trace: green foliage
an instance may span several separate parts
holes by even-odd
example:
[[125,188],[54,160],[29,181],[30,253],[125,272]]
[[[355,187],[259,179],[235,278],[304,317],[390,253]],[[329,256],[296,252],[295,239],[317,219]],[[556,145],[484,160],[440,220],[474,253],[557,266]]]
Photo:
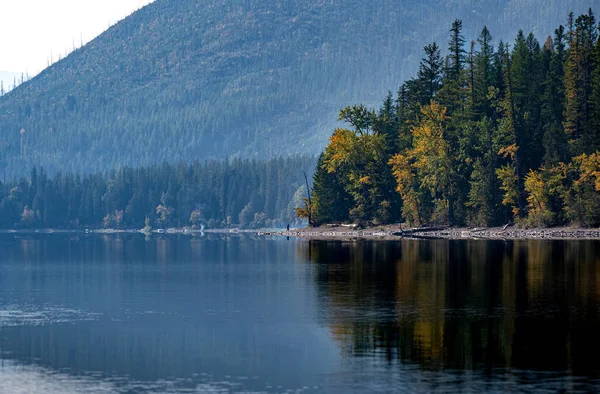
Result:
[[476,52],[474,61],[473,74],[474,78],[473,87],[473,98],[474,112],[481,116],[492,116],[490,103],[487,99],[489,90],[494,84],[494,74],[493,70],[494,48],[492,42],[492,36],[486,26],[484,26],[477,41],[480,49]]
[[570,151],[574,157],[586,153],[592,153],[600,148],[600,137],[595,133],[589,104],[593,104],[592,95],[594,91],[593,84],[593,78],[597,67],[594,63],[594,50],[598,36],[597,27],[594,15],[590,9],[588,13],[580,16],[575,20],[574,30],[571,32],[565,74],[565,95],[564,128],[569,138]]
[[544,62],[547,63],[548,70],[543,87],[542,105],[541,112],[544,134],[543,143],[545,151],[544,162],[547,165],[554,165],[568,160],[568,151],[567,138],[562,125],[563,105],[565,99],[564,82],[564,66],[566,49],[564,39],[564,29],[561,25],[555,32],[554,41],[549,36],[544,47]]
[[457,19],[452,23],[451,32],[448,48],[449,55],[448,56],[448,68],[447,72],[448,76],[448,80],[457,80],[460,78],[465,60],[466,54],[464,47],[466,41],[462,31],[463,27],[463,21]]
[[[389,93],[378,113],[363,106],[347,107],[340,117],[354,126],[354,130],[337,129],[331,138],[323,159],[323,168],[337,175],[335,180],[354,199],[354,205],[344,212],[328,213],[327,222],[349,217],[364,222],[393,222],[399,218],[379,214],[376,206],[384,206],[388,200],[371,198],[392,185],[402,201],[402,219],[412,225],[435,223],[490,225],[504,224],[513,220],[521,225],[537,227],[571,223],[592,226],[600,224],[600,148],[595,142],[600,139],[600,121],[591,115],[600,113],[600,48],[593,12],[589,11],[575,20],[567,35],[562,26],[555,30],[554,39],[548,36],[542,48],[533,34],[518,33],[513,48],[500,42],[495,52],[490,31],[485,27],[467,55],[460,21],[453,22],[448,53],[442,60],[436,44],[428,45],[416,78],[405,82],[399,89],[394,111]],[[386,157],[395,185],[375,176],[385,172],[381,159]],[[321,187],[314,197],[332,196],[331,189]],[[395,127],[396,143],[390,144],[389,139]],[[396,119],[392,122],[390,114],[396,112]]]
[[440,88],[442,83],[442,70],[443,62],[441,56],[441,51],[435,42],[425,46],[424,49],[425,56],[421,61],[417,75],[417,80],[419,88],[420,102],[423,106],[424,105],[430,102]]
[[469,223],[478,226],[488,226],[494,222],[494,208],[490,191],[494,189],[493,178],[486,167],[483,163],[482,159],[477,159],[474,163],[470,181],[470,187],[467,205],[470,209],[470,214]]
[[366,106],[362,105],[356,105],[343,108],[340,112],[338,119],[340,121],[344,121],[350,124],[359,135],[370,134],[374,122],[376,117],[374,110],[369,110]]
[[320,155],[317,163],[313,180],[313,193],[314,197],[312,202],[314,206],[314,218],[316,226],[328,223],[339,222],[343,223],[351,220],[349,214],[352,204],[352,196],[346,191],[342,182],[342,178],[340,172],[329,172],[324,165],[324,155]]
[[[592,86],[590,102],[590,110],[591,114],[590,125],[590,132],[593,137],[590,143],[593,145],[592,150],[595,147],[600,150],[600,38],[596,42],[593,58],[592,81]],[[600,23],[599,28],[600,30]]]

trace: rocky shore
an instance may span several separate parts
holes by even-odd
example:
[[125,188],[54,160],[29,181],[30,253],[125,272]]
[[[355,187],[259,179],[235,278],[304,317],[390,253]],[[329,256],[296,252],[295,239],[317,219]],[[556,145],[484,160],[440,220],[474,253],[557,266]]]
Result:
[[364,239],[381,240],[395,240],[404,238],[447,239],[577,239],[600,239],[600,229],[592,228],[572,228],[568,227],[536,229],[522,229],[513,227],[477,228],[436,227],[422,228],[410,228],[397,225],[391,225],[358,230],[354,227],[342,226],[325,226],[317,228],[311,228],[297,229],[288,231],[264,233],[264,235],[277,235],[313,239],[348,240]]
[[51,234],[58,233],[81,234],[131,234],[140,233],[148,235],[157,234],[173,234],[190,235],[219,234],[226,235],[245,234],[263,236],[283,236],[310,239],[337,240],[389,240],[410,239],[493,239],[506,240],[529,239],[543,239],[600,240],[600,228],[579,228],[573,227],[522,229],[513,227],[476,228],[436,227],[429,227],[411,228],[400,225],[389,225],[363,229],[359,229],[354,226],[339,226],[327,225],[316,228],[293,229],[289,231],[281,230],[271,230],[207,229],[201,230],[186,228],[155,229],[151,230],[147,229],[50,229],[24,229],[0,230],[0,233],[17,234]]

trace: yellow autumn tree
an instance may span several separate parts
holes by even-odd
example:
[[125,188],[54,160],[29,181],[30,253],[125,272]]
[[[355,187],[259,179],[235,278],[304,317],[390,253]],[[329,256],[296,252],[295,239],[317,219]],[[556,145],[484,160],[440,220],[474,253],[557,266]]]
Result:
[[325,151],[323,163],[328,172],[342,173],[345,181],[345,189],[352,196],[354,203],[350,211],[350,217],[358,222],[368,221],[376,216],[378,205],[377,185],[374,179],[378,177],[381,169],[387,165],[385,137],[379,134],[372,134],[339,128],[335,130]]
[[596,226],[600,225],[600,151],[589,155],[585,154],[575,157],[569,167],[571,183],[565,190],[564,195],[564,210],[566,219],[575,224],[586,226]]
[[499,150],[498,155],[510,159],[510,163],[504,165],[496,170],[496,173],[500,182],[500,189],[504,192],[502,202],[503,205],[511,207],[512,213],[515,218],[519,217],[521,213],[519,183],[517,153],[519,148],[516,144],[512,144]]
[[422,116],[421,121],[416,127],[412,129],[413,141],[413,148],[409,153],[415,160],[414,166],[417,170],[420,176],[422,186],[430,190],[433,195],[444,194],[447,190],[450,182],[451,168],[451,163],[448,144],[444,137],[444,133],[443,122],[447,119],[446,114],[446,109],[433,101],[429,106],[423,107],[421,111]]
[[329,173],[343,171],[346,167],[355,167],[360,158],[359,138],[355,133],[349,130],[339,128],[335,130],[325,151],[324,164]]
[[545,178],[546,171],[542,169],[539,171],[530,170],[525,178],[524,187],[527,194],[528,213],[527,222],[526,224],[531,227],[544,227],[552,224],[554,214],[549,208],[549,201],[550,199],[548,185]]
[[595,191],[600,191],[600,151],[590,155],[583,154],[574,158],[573,161],[578,167],[580,172],[580,176],[576,183],[581,184],[588,183],[594,186]]
[[404,153],[394,156],[390,161],[398,186],[398,191],[402,197],[404,205],[404,216],[410,222],[422,224],[426,217],[423,204],[418,203],[422,198],[420,191],[427,191],[434,202],[435,209],[432,221],[437,222],[447,222],[449,217],[451,182],[455,172],[453,168],[449,145],[444,136],[444,123],[447,119],[446,108],[432,101],[429,105],[421,108],[421,116],[415,127],[412,128],[413,146]]
[[419,226],[423,224],[420,196],[418,190],[418,184],[415,182],[417,178],[413,167],[406,156],[398,154],[391,159],[389,163],[392,167],[394,176],[397,182],[397,190],[403,201],[403,215],[406,221],[412,226]]

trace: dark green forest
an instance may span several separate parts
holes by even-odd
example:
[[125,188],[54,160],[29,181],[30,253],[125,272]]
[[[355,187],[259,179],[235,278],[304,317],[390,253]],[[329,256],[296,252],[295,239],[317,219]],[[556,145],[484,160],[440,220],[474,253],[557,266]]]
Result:
[[550,31],[572,9],[582,13],[589,5],[589,0],[425,0],[419,1],[387,0],[372,2],[357,0],[290,0],[273,2],[250,0],[157,0],[114,26],[99,37],[0,98],[0,172],[5,171],[8,178],[26,176],[34,166],[44,167],[51,176],[57,172],[103,172],[110,168],[147,166],[159,163],[242,157],[262,159],[297,153],[315,154],[325,146],[339,109],[357,101],[374,106],[389,86],[397,86],[417,70],[422,44],[446,37],[447,27],[456,16],[463,16],[465,32],[472,35],[486,23],[500,37],[510,38],[519,27],[538,32]]
[[263,161],[237,159],[178,165],[165,164],[139,168],[124,168],[106,173],[82,175],[59,172],[51,177],[42,169],[33,168],[28,178],[0,184],[0,228],[93,228],[140,229],[147,226],[155,228],[185,227],[206,228],[240,227],[245,228],[283,227],[289,224],[300,225],[294,215],[294,209],[306,194],[305,180],[302,170],[311,175],[314,170],[315,157],[298,156],[287,158],[279,158]]
[[579,16],[570,14],[566,22],[540,41],[533,35],[519,31],[515,40],[508,43],[493,39],[492,33],[486,26],[471,42],[464,36],[462,20],[452,23],[447,40],[441,45],[434,43],[427,45],[416,76],[401,85],[394,95],[390,93],[377,111],[361,104],[344,108],[338,117],[350,127],[336,129],[319,160],[315,174],[312,200],[298,210],[300,216],[309,218],[313,225],[335,222],[352,222],[368,225],[403,221],[414,226],[436,224],[488,226],[514,223],[525,226],[546,226],[570,224],[585,226],[600,226],[600,52],[599,27],[593,12],[589,11]]

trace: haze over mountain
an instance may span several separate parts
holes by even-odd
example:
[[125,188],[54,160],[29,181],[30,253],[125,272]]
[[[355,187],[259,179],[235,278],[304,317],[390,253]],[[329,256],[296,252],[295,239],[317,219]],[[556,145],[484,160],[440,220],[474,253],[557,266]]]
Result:
[[414,74],[425,44],[436,41],[445,49],[451,21],[463,18],[466,37],[475,37],[484,24],[489,27],[496,43],[501,39],[512,42],[516,29],[532,30],[541,41],[560,23],[564,23],[568,11],[583,12],[590,6],[589,1],[576,0],[412,1],[390,1],[367,2],[355,0],[329,1],[324,0],[267,2],[247,0],[157,0],[119,23],[91,42],[0,99],[0,163],[6,165],[6,176],[22,175],[35,165],[42,165],[50,172],[61,170],[91,171],[161,162],[240,156],[261,158],[296,153],[317,153],[325,144],[341,107],[358,102],[377,104],[389,90]]

